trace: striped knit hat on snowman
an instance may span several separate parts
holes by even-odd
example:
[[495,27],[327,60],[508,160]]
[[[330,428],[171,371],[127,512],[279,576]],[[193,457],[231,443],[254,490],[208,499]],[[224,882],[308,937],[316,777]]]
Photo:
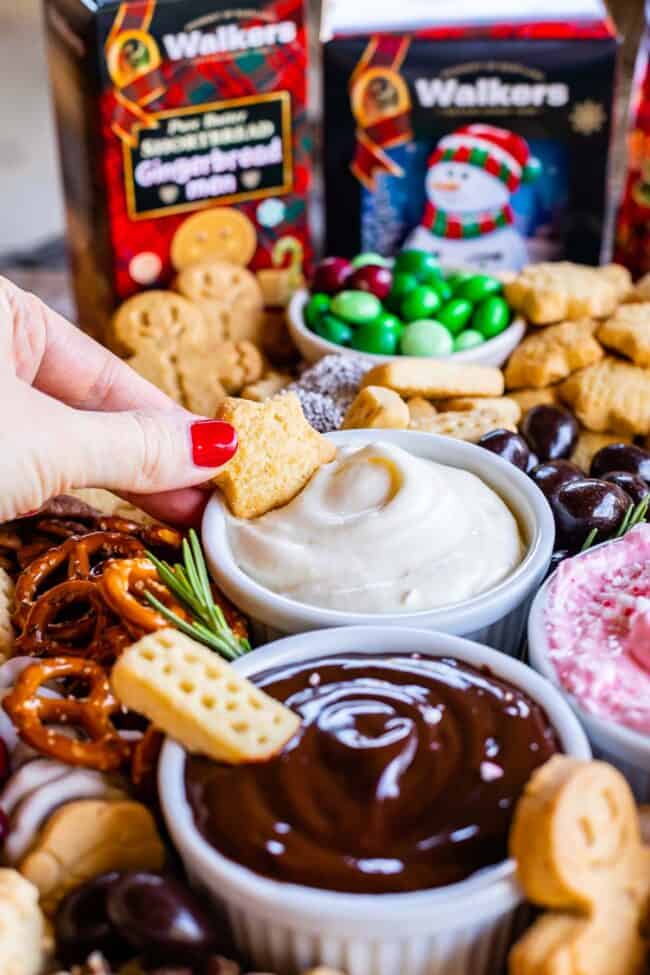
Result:
[[[539,176],[541,169],[539,161],[532,156],[526,140],[511,131],[494,126],[474,123],[459,128],[442,139],[428,161],[427,169],[444,162],[462,163],[478,167],[503,182],[512,195],[523,182],[532,182]],[[509,203],[495,213],[487,213],[478,220],[466,219],[447,213],[428,201],[423,222],[437,236],[459,238],[478,236],[512,223],[514,218]]]

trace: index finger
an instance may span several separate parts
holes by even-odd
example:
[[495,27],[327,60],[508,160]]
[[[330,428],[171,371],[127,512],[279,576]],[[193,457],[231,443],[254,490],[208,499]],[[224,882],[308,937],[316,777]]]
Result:
[[135,409],[178,409],[177,404],[151,383],[140,376],[119,358],[47,306],[35,296],[23,291],[0,277],[0,292],[8,304],[13,332],[13,352],[18,376],[48,395],[78,409],[102,411],[119,411]]

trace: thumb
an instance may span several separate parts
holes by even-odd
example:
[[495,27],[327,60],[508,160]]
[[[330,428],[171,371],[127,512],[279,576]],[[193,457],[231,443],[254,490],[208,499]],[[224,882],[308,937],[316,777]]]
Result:
[[119,493],[152,494],[194,486],[206,481],[233,456],[237,448],[237,436],[234,428],[225,421],[202,419],[182,410],[142,411],[128,411],[116,413],[92,413],[72,410],[70,450],[60,452],[67,468],[62,474],[72,487],[101,486]]

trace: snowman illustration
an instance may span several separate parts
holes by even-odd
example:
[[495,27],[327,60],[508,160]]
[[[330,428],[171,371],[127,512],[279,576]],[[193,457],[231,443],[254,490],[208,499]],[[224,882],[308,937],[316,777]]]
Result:
[[539,176],[541,168],[524,139],[508,130],[486,124],[468,124],[443,137],[429,160],[426,181],[427,201],[421,223],[408,237],[404,247],[425,250],[435,255],[443,265],[451,267],[471,266],[494,270],[515,270],[527,263],[527,252],[524,237],[516,230],[510,199],[522,182],[531,182]]

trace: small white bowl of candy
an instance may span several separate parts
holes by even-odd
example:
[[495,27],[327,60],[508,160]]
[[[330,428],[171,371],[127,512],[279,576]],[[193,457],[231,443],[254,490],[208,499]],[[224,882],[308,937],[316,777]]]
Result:
[[392,261],[375,254],[360,254],[351,261],[340,257],[326,257],[316,268],[310,290],[304,289],[295,294],[289,308],[288,325],[293,339],[306,362],[314,362],[333,352],[345,354],[349,351],[374,363],[384,362],[397,356],[442,358],[453,357],[454,361],[501,366],[523,338],[526,322],[514,316],[503,294],[503,283],[498,277],[470,270],[443,271],[431,254],[417,250],[404,250]]

